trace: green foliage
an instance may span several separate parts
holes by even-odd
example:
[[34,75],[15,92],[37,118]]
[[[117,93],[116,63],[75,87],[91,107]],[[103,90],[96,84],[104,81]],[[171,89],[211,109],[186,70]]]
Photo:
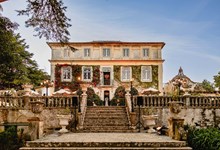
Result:
[[33,27],[36,33],[37,33],[36,36],[43,37],[44,37],[48,40],[52,40],[59,41],[63,43],[64,43],[68,42],[69,38],[68,36],[70,35],[68,30],[66,29],[71,26],[68,22],[71,20],[65,16],[65,12],[67,7],[63,6],[63,2],[60,0],[27,0],[27,6],[25,10],[22,10],[18,11],[18,15],[25,15],[29,17],[31,17],[25,22],[27,27]]
[[203,89],[204,89],[209,92],[213,92],[214,91],[214,87],[212,83],[211,82],[207,80],[203,80],[202,85]]
[[[80,81],[76,78],[81,77],[81,66],[77,65],[60,64],[59,65],[58,63],[55,67],[55,91],[61,89],[68,88],[72,90],[73,91],[74,91],[78,90],[80,86]],[[61,69],[61,68],[65,66],[71,66],[72,68],[72,77],[73,77],[71,82],[62,82],[61,79],[62,74]]]
[[220,88],[220,72],[218,72],[218,74],[214,76],[214,81],[215,87],[216,87]]
[[19,34],[15,34],[14,31],[17,27],[18,25],[14,23],[12,23],[9,19],[4,17],[0,15],[0,69],[0,89],[8,89],[12,88],[17,89],[21,89],[21,85],[26,83],[30,83],[36,85],[40,84],[41,81],[47,77],[47,74],[38,68],[36,61],[32,60],[33,54],[26,51],[28,47],[23,39],[22,40]]
[[138,95],[138,90],[134,87],[133,86],[130,92],[130,95],[131,93],[134,97],[134,95]]
[[120,106],[124,106],[125,104],[125,88],[123,86],[119,86],[115,91],[113,99],[111,101],[111,105],[116,106],[117,104],[118,102]]
[[[143,86],[141,87],[145,88],[151,87],[158,88],[158,66],[154,65],[152,65],[152,82],[141,82],[141,65],[136,65],[138,66],[131,66],[132,68],[132,78],[136,81],[133,83],[137,83],[137,84],[133,86]],[[120,72],[121,66],[114,66],[114,79],[118,82],[120,83],[121,81],[121,75],[120,77],[121,70]]]
[[23,130],[20,130],[19,136],[17,133],[16,127],[13,126],[9,128],[5,131],[0,133],[0,149],[3,150],[16,150],[23,146],[27,137],[23,134]]
[[87,90],[86,94],[87,92],[87,105],[89,106],[93,106],[93,102],[98,106],[104,105],[103,104],[103,102],[97,94],[95,94],[94,90],[90,87],[88,87]]
[[189,146],[196,150],[220,150],[220,130],[216,128],[199,129],[191,128],[188,130],[187,141],[189,145]]

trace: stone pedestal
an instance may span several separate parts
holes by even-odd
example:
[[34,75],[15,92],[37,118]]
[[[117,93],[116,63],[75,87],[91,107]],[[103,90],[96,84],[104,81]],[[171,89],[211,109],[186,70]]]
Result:
[[29,128],[29,132],[27,133],[30,133],[31,139],[31,140],[35,140],[43,137],[43,128],[44,130],[43,125],[44,125],[42,120],[41,120],[37,117],[31,117],[33,118],[29,118],[28,120],[30,123]]
[[181,135],[179,131],[183,126],[184,122],[184,119],[178,118],[171,118],[168,120],[169,124],[169,136],[176,140],[181,140]]
[[134,129],[136,128],[136,112],[130,112],[130,116],[131,128]]

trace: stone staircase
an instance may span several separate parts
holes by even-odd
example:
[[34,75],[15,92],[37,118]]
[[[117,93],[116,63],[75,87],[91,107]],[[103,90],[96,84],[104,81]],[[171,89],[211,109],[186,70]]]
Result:
[[83,126],[83,130],[82,132],[90,133],[91,132],[121,132],[123,133],[128,132],[132,132],[134,131],[129,128],[129,124],[126,108],[122,106],[107,106],[109,107],[103,106],[93,106],[91,107],[87,107],[85,118]]
[[84,133],[70,133],[72,134],[67,134],[55,137],[48,137],[43,140],[34,141],[30,141],[26,143],[26,147],[20,148],[20,150],[107,150],[105,149],[124,150],[160,150],[192,150],[192,148],[188,147],[187,146],[185,141],[182,141],[168,140],[168,137],[164,137],[152,135],[145,133],[139,134],[141,133]]

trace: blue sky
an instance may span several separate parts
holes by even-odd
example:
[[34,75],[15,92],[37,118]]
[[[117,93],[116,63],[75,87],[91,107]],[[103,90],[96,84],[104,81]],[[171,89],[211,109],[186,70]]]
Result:
[[[220,8],[219,10],[220,0],[186,0],[182,1],[174,0],[97,0],[63,0],[64,5],[68,7],[66,15],[71,19],[72,26],[69,30],[71,34],[71,41],[113,40],[128,41],[144,41],[165,42],[166,44],[163,49],[164,69],[164,82],[168,82],[173,77],[177,74],[180,66],[183,68],[185,74],[194,81],[201,82],[206,79],[212,82],[214,77],[220,70]],[[34,58],[38,63],[41,68],[50,73],[50,65],[48,61],[50,58],[50,48],[48,47],[44,38],[40,39],[33,36],[34,34],[33,28],[26,28],[24,24],[26,17],[17,16],[15,11],[26,7],[26,0],[10,0],[1,4],[4,9],[2,13],[3,15],[20,24],[19,30],[15,31],[21,33],[22,38],[26,39],[26,43],[30,46],[29,51],[34,53]]]

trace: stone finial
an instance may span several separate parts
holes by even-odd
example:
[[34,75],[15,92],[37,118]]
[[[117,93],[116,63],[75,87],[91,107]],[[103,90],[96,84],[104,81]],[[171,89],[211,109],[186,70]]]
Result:
[[179,73],[178,74],[179,76],[183,76],[184,75],[182,67],[179,68]]

